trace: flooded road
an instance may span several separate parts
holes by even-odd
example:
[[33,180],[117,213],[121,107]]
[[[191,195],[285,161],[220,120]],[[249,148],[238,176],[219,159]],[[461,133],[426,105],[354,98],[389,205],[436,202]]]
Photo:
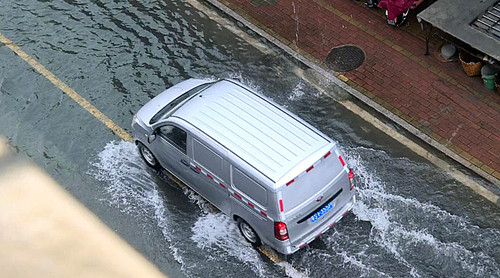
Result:
[[[0,7],[0,31],[120,126],[129,132],[132,115],[150,99],[168,87],[190,77],[213,79],[227,77],[239,80],[284,106],[339,142],[355,174],[359,199],[352,213],[310,246],[286,258],[287,263],[308,277],[440,277],[500,277],[500,209],[455,180],[449,175],[379,131],[295,75],[292,70],[298,66],[291,58],[278,52],[266,55],[183,1],[44,1],[5,2]],[[5,46],[0,46],[0,134],[8,139],[20,154],[31,158],[114,230],[163,271],[173,277],[285,277],[285,266],[276,264],[244,241],[232,220],[216,210],[197,195],[176,185],[164,175],[148,169],[139,157],[133,144],[123,141]]]

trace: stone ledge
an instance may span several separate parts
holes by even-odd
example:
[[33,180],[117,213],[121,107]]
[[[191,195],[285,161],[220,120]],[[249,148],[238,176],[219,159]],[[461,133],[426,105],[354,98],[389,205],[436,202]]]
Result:
[[13,156],[6,151],[8,147],[0,141],[0,245],[3,249],[0,253],[0,266],[2,277],[111,277],[153,277],[166,277],[159,270],[108,228],[94,215],[59,186],[46,174],[36,167]]

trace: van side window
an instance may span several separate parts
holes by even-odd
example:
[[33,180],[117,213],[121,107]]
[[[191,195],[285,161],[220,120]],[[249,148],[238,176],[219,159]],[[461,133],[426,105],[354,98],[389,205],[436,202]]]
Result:
[[238,169],[234,167],[230,167],[232,168],[232,182],[233,186],[257,202],[264,206],[267,205],[267,197],[266,190],[256,182]]
[[224,177],[223,176],[223,161],[222,157],[217,154],[213,151],[197,140],[193,138],[193,159],[207,169],[220,178]]
[[181,151],[181,152],[186,153],[186,143],[187,133],[183,130],[175,126],[170,125],[166,125],[159,128],[159,135],[172,144]]

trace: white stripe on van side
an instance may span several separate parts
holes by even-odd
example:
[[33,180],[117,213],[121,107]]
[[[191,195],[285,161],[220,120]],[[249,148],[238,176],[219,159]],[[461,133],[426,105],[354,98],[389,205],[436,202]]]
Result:
[[335,153],[337,157],[338,157],[341,162],[343,162],[345,163],[342,163],[343,165],[344,170],[348,173],[349,171],[348,165],[347,165],[341,156],[341,154],[336,150],[335,149]]
[[206,170],[200,166],[195,164],[192,165],[196,168],[196,169],[200,171],[200,173],[204,175],[208,178],[210,179],[218,185],[222,187],[223,189],[227,190],[227,186],[226,185],[222,180],[217,178],[217,177]]
[[262,209],[261,209],[256,205],[249,200],[245,198],[243,194],[235,191],[233,189],[229,188],[228,189],[229,193],[232,195],[233,195],[242,202],[245,206],[249,206],[250,207],[258,213],[268,219],[272,221],[275,221]]
[[[280,221],[285,221],[284,206],[284,201],[282,196],[282,192],[280,191],[277,192],[278,202],[278,211],[280,211],[279,215]],[[283,211],[281,208],[283,205]]]
[[234,195],[244,203],[265,217],[272,221],[274,220],[270,217],[270,215],[269,217],[265,211],[260,209],[250,201],[243,197],[243,195],[234,191],[226,186],[222,181],[200,166],[195,164],[193,164],[200,173],[204,175],[208,178],[212,180],[213,182],[227,190],[228,190],[229,193]]

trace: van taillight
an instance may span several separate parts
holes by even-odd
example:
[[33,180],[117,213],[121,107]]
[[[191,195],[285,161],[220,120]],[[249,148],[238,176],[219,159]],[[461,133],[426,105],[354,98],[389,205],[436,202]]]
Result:
[[352,170],[351,171],[350,169],[349,174],[350,190],[353,190],[354,188],[354,182],[353,180],[354,176]]
[[288,239],[289,237],[286,224],[282,222],[275,222],[275,237],[279,240],[283,241]]

